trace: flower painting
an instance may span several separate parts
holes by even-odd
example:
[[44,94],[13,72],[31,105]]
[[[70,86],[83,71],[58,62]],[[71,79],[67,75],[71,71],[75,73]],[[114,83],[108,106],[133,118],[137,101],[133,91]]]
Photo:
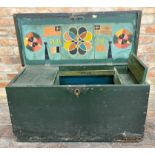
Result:
[[88,31],[87,30],[85,27],[81,27],[78,29],[74,27],[71,27],[68,32],[65,32],[64,35],[64,49],[69,52],[69,53],[73,55],[77,54],[84,55],[87,53],[88,50],[89,52],[92,47],[91,41],[92,39],[92,33]]

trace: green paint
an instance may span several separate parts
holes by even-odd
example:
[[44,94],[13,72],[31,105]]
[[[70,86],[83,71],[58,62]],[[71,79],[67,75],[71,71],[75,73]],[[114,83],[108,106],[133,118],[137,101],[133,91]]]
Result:
[[[25,14],[15,15],[15,20],[18,39],[21,55],[23,62],[29,65],[36,64],[45,64],[45,59],[44,46],[37,52],[32,52],[28,49],[24,48],[23,39],[26,34],[30,32],[34,32],[41,36],[42,36],[42,41],[48,43],[48,52],[50,59],[47,63],[56,64],[74,64],[86,62],[87,64],[92,63],[102,63],[111,62],[115,63],[121,61],[120,62],[127,62],[129,56],[132,51],[136,53],[138,37],[139,33],[140,12],[136,11],[129,12],[101,13],[93,13],[73,15],[74,14],[39,14],[41,15],[33,14]],[[65,51],[63,47],[64,43],[63,36],[64,32],[68,31],[69,27],[74,27],[78,28],[82,26],[87,28],[93,35],[93,39],[91,42],[92,48],[89,52],[82,56],[77,54],[78,55],[72,55]],[[132,45],[127,48],[123,49],[117,49],[112,43],[112,53],[113,59],[107,60],[108,42],[113,41],[113,37],[116,32],[122,28],[128,29],[132,33],[133,37]],[[61,36],[54,36],[44,37],[43,30],[44,26],[60,26],[60,29],[62,32]],[[104,34],[106,35],[95,35],[94,30],[94,25],[107,25],[112,27],[112,34],[110,35]],[[99,42],[96,40],[104,40],[105,48],[105,52],[96,52],[95,47]],[[56,47],[59,46],[61,50],[60,53],[51,54],[51,47]],[[82,16],[82,19],[78,20],[77,16]],[[98,17],[93,19],[94,14]]]
[[[14,16],[19,46],[23,65],[27,65],[21,73],[10,82],[6,89],[12,125],[13,131],[18,141],[26,141],[63,142],[61,141],[104,142],[128,141],[130,142],[142,140],[144,133],[144,129],[148,103],[148,99],[150,87],[146,81],[146,75],[147,69],[143,63],[136,56],[138,42],[141,12],[137,11],[130,11],[128,12],[86,13],[78,15],[70,14],[19,14]],[[74,25],[75,27],[86,26],[89,31],[93,33],[92,48],[88,55],[75,57],[63,53],[67,52],[63,48],[63,35],[59,36],[43,36],[42,27],[52,25],[61,26],[62,34]],[[122,26],[133,33],[133,44],[127,48],[122,50],[112,46],[113,59],[107,59],[107,51],[102,54],[98,54],[95,50],[95,44],[104,42],[107,49],[109,40],[113,41],[113,36]],[[87,85],[83,84],[77,85],[61,85],[59,81],[59,76],[97,76],[113,76],[113,83],[105,84]],[[25,48],[23,38],[30,30],[44,37],[41,39],[48,44],[48,52],[50,59],[47,63],[44,59],[45,56],[43,48],[35,54]],[[95,35],[93,25],[104,24],[112,26],[112,35],[107,34]],[[62,47],[60,53],[51,54],[49,45]],[[52,65],[43,65],[49,63]],[[78,90],[78,95],[75,91]],[[78,18],[82,16],[84,18]],[[98,18],[93,18],[95,16]]]

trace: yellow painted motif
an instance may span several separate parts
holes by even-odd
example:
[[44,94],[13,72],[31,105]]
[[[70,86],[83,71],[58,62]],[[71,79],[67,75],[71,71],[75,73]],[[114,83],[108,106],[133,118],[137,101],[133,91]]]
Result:
[[24,46],[27,46],[28,42],[28,38],[26,36],[24,39]]
[[115,35],[118,36],[120,36],[123,32],[125,30],[122,29],[118,31],[118,33],[117,31]]
[[87,32],[86,37],[85,36],[84,41],[91,41],[92,39],[92,33],[91,32]]
[[53,45],[57,45],[61,43],[60,39],[51,39],[50,43]]
[[104,38],[96,38],[96,40],[95,40],[97,44],[104,44]]
[[68,51],[70,46],[72,43],[72,41],[66,41],[64,44],[64,49]]

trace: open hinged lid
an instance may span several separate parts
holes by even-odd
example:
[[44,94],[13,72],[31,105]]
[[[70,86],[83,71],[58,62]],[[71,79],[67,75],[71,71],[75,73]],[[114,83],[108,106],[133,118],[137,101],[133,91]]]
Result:
[[21,57],[23,65],[44,64],[78,64],[89,64],[108,63],[106,62],[115,63],[127,63],[130,53],[136,54],[137,50],[139,34],[140,26],[141,15],[141,11],[123,11],[119,12],[98,12],[71,14],[61,14],[63,13],[55,14],[18,14],[14,15],[15,22],[17,35]]

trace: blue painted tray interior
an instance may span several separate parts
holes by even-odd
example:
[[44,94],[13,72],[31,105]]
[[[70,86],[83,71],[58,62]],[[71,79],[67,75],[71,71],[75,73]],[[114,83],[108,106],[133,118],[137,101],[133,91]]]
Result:
[[75,85],[88,84],[92,84],[90,85],[95,84],[93,85],[100,84],[114,84],[113,79],[113,75],[107,76],[103,75],[105,76],[100,76],[96,75],[98,76],[60,76],[59,79],[60,85]]

